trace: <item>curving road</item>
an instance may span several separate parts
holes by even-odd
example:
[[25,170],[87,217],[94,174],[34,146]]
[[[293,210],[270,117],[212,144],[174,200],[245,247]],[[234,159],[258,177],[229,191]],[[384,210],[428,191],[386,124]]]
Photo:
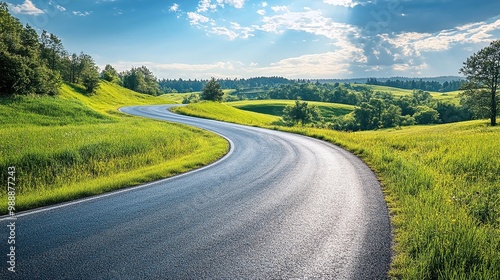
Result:
[[0,220],[0,279],[288,279],[292,278],[355,279],[385,279],[391,256],[391,229],[387,210],[379,184],[372,171],[355,156],[331,144],[298,135],[172,114],[166,110],[169,106],[138,106],[122,108],[124,113],[187,124],[213,131],[229,139],[232,147],[230,153],[220,161],[199,170],[142,186],[54,207],[19,214],[16,223],[16,275],[7,271],[7,240],[9,219]]

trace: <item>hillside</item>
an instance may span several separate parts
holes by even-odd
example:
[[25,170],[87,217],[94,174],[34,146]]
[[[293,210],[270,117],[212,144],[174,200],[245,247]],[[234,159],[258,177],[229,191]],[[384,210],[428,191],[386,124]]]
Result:
[[[242,101],[226,103],[229,105],[242,110],[271,115],[281,117],[283,114],[284,107],[293,105],[296,102],[292,100],[255,100],[251,101]],[[332,121],[333,118],[343,116],[350,113],[354,110],[354,106],[350,105],[340,104],[321,102],[308,102],[308,104],[313,106],[317,106],[326,122]]]
[[[79,87],[67,84],[63,84],[59,96],[21,96],[10,98],[0,98],[0,139],[0,169],[5,171],[9,167],[16,168],[16,211],[28,209],[97,194],[170,176],[205,165],[221,157],[228,149],[227,142],[214,134],[190,127],[128,116],[116,111],[119,107],[130,105],[172,103],[167,98],[149,96],[136,93],[104,81],[95,94],[88,96]],[[6,187],[0,191],[0,199],[6,200]],[[6,214],[7,203],[0,207],[0,213]],[[6,182],[6,172],[1,172],[0,181]]]
[[[429,92],[435,100],[449,102],[455,104],[459,104],[460,100],[459,95],[460,91],[455,91],[443,93],[439,92],[431,92],[433,91]],[[396,96],[411,95],[413,91],[414,90],[401,89],[392,87],[375,85],[367,85],[363,85],[366,86],[370,88],[374,91],[387,92],[392,94]]]

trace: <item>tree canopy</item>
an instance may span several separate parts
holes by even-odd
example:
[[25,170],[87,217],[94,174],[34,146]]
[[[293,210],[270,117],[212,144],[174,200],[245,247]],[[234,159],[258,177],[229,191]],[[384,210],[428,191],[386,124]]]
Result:
[[469,57],[459,72],[466,76],[466,82],[463,88],[465,90],[462,96],[462,103],[470,108],[474,115],[479,118],[489,116],[491,126],[495,126],[500,104],[500,99],[498,89],[500,78],[500,40],[496,40],[486,47]]
[[44,30],[39,36],[33,27],[28,25],[24,26],[10,14],[6,3],[0,1],[0,95],[11,95],[46,94],[53,95],[57,94],[62,81],[84,85],[88,92],[94,92],[99,83],[99,77],[98,68],[91,56],[81,53],[79,56],[75,54],[69,55],[58,37]]
[[30,25],[23,26],[18,19],[11,16],[6,3],[0,1],[0,95],[27,94],[57,94],[61,79],[59,73],[50,68],[47,61],[43,58],[41,50],[43,49],[36,31]]
[[201,99],[204,100],[208,100],[220,102],[223,100],[224,93],[221,88],[221,85],[214,79],[216,78],[213,78],[209,81],[208,81],[203,90],[201,94]]
[[283,111],[283,121],[289,125],[294,125],[299,123],[303,126],[309,123],[318,122],[322,121],[322,117],[319,110],[316,106],[311,106],[306,102],[302,102],[298,98],[293,106],[286,106]]
[[124,87],[132,90],[138,92],[146,94],[155,95],[161,94],[161,92],[157,79],[151,71],[145,66],[139,67],[133,67],[129,70],[120,73],[121,80]]

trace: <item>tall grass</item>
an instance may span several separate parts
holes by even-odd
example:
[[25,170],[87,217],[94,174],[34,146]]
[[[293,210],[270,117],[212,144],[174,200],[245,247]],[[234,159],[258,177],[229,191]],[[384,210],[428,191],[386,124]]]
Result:
[[[205,165],[222,157],[228,148],[228,142],[214,134],[185,126],[123,115],[115,112],[118,107],[124,105],[169,102],[165,99],[139,95],[108,83],[103,83],[95,96],[85,96],[78,92],[78,88],[64,84],[60,97],[33,97],[5,98],[0,100],[0,114],[4,115],[0,129],[0,182],[7,182],[7,168],[13,165],[16,169],[16,211],[28,209],[97,194],[170,176]],[[0,201],[6,201],[7,189],[3,187],[0,191]],[[0,213],[6,214],[7,203],[0,203]]]
[[[322,129],[272,126],[265,122],[261,122],[260,126],[283,130],[319,138],[341,146],[357,154],[375,171],[380,178],[391,214],[395,238],[395,254],[389,276],[396,279],[500,279],[500,175],[500,150],[498,146],[500,135],[500,127],[488,127],[484,120],[443,125],[410,127],[398,130],[373,131],[350,133]],[[234,118],[229,111],[227,116],[213,115],[219,119]],[[192,115],[199,108],[188,106]],[[208,117],[205,111],[203,117]]]

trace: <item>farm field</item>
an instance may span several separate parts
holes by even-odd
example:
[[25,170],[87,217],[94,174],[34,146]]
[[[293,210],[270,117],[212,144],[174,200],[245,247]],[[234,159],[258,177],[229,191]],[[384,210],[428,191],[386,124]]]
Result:
[[[280,127],[270,124],[261,114],[228,110],[226,104],[203,103],[173,109],[177,112],[248,124],[241,114],[253,118],[252,124],[301,134],[329,141],[351,151],[363,159],[377,174],[382,184],[391,213],[395,239],[395,255],[390,274],[392,278],[400,279],[500,279],[500,179],[497,172],[500,168],[500,151],[496,148],[500,134],[500,128],[488,126],[486,121],[474,121],[441,125],[406,127],[402,129],[397,129],[349,133],[323,129],[292,127]],[[210,114],[216,107],[225,114]]]
[[[0,99],[0,169],[5,170],[12,165],[16,170],[16,211],[24,210],[79,198],[151,181],[181,173],[208,164],[223,156],[228,148],[228,143],[214,134],[186,126],[138,118],[125,115],[116,111],[119,107],[130,105],[168,103],[176,103],[164,97],[154,97],[133,92],[107,82],[102,82],[101,87],[95,95],[85,96],[80,88],[66,84],[62,86],[60,95],[56,97],[49,96],[4,98]],[[0,199],[7,201],[7,189],[1,189]],[[0,206],[0,213],[4,215],[7,211],[7,203]],[[1,173],[0,180],[5,182],[7,174]]]

